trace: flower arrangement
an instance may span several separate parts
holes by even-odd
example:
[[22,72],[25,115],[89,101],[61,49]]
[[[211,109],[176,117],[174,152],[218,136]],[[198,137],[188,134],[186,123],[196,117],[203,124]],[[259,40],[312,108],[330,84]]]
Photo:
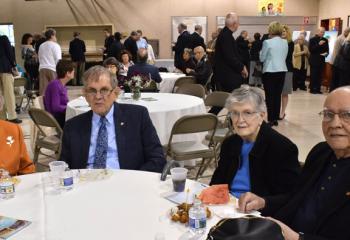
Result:
[[144,75],[139,73],[135,73],[126,81],[126,85],[129,87],[133,94],[132,96],[134,100],[139,100],[141,96],[141,89],[146,88],[150,86],[150,77]]

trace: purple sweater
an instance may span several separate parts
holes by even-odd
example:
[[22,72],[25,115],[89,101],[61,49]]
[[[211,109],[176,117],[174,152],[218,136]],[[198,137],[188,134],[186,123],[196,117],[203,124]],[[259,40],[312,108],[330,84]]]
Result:
[[68,101],[67,92],[67,90],[65,86],[63,86],[59,79],[54,79],[56,80],[51,81],[47,87],[45,92],[44,101],[45,110],[49,112],[54,116],[65,113]]

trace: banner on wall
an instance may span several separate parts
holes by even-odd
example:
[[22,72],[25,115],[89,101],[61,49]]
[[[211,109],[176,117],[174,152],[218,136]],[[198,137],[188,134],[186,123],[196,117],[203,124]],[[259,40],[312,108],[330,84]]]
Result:
[[284,14],[285,8],[285,0],[258,0],[258,15],[263,16],[280,16]]

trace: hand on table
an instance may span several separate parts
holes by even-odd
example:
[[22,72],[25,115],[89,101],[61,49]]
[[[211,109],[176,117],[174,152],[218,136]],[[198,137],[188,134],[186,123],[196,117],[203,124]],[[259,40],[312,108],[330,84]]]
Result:
[[275,222],[276,223],[281,227],[283,235],[285,239],[286,240],[298,240],[299,238],[299,233],[296,232],[289,227],[287,225],[280,221],[270,217],[267,217],[265,218]]
[[195,70],[188,68],[185,69],[187,70],[185,70],[187,74],[188,74],[193,71]]
[[246,213],[254,210],[258,210],[264,208],[265,206],[265,200],[262,198],[250,192],[248,192],[241,195],[238,201],[238,207],[239,211]]

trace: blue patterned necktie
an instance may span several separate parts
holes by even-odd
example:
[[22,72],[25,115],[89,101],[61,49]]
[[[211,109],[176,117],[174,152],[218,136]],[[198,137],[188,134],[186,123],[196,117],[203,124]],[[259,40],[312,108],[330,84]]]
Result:
[[108,137],[106,124],[107,120],[105,117],[101,117],[100,120],[100,127],[98,133],[96,145],[95,156],[95,158],[93,166],[94,169],[102,169],[106,168],[107,153],[108,143]]

